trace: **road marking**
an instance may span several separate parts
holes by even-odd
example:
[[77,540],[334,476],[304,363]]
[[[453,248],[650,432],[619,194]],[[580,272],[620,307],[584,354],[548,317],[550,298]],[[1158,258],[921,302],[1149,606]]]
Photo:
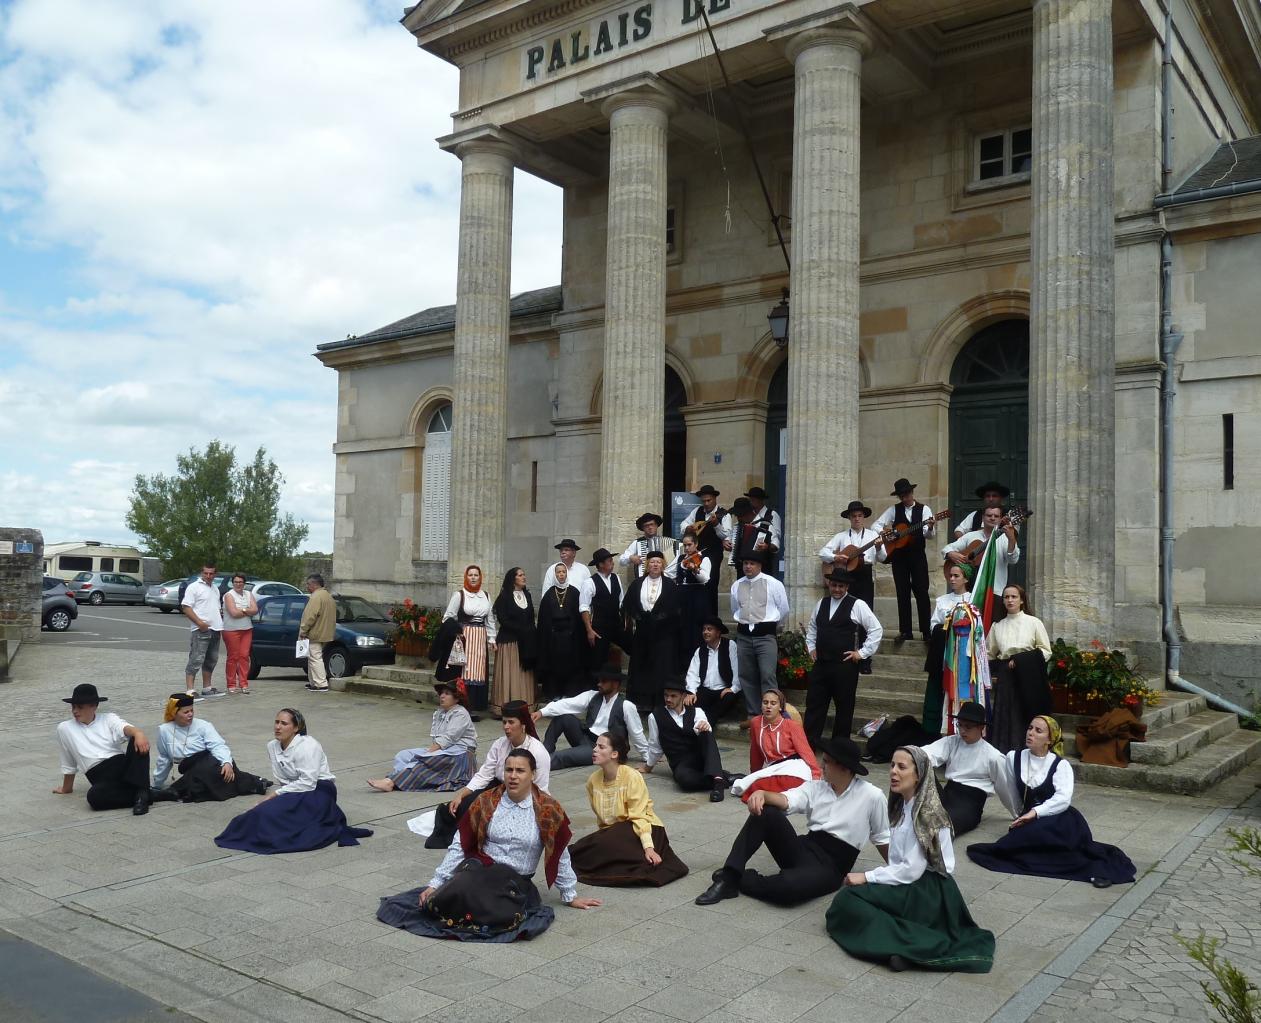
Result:
[[100,615],[81,612],[82,615],[93,620],[103,620],[117,622],[125,624],[136,624],[151,627],[161,627],[171,629],[179,629],[185,632],[190,631],[189,627],[180,625],[151,622],[147,622],[139,619],[122,619]]

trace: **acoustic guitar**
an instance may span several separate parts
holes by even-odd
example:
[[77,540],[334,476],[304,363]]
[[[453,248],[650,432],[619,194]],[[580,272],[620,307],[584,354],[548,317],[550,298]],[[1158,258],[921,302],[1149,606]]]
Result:
[[860,547],[853,544],[848,545],[835,554],[833,562],[824,564],[822,570],[826,582],[827,576],[838,566],[850,572],[856,571],[863,564],[863,556],[867,550],[880,543],[888,541],[893,535],[893,530],[889,529],[877,535],[876,539],[872,540]]
[[889,530],[895,537],[886,542],[885,548],[887,554],[906,548],[913,542],[916,531],[922,529],[926,522],[936,522],[948,518],[952,513],[950,509],[946,509],[921,522],[917,525],[909,523],[900,523],[892,525]]
[[[975,568],[979,566],[984,554],[987,543],[987,539],[979,538],[972,541],[959,552],[963,555],[967,563]],[[1017,530],[1025,520],[1033,516],[1033,511],[1025,508],[1014,508],[1010,513],[1002,518],[996,526],[995,530],[1001,530],[1009,525]]]

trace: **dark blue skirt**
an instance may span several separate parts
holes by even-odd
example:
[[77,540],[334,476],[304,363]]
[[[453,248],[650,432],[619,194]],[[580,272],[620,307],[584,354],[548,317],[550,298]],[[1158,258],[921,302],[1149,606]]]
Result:
[[531,940],[546,931],[555,919],[553,908],[542,904],[537,888],[532,883],[528,891],[524,917],[516,927],[495,934],[482,934],[450,926],[427,907],[419,907],[419,895],[425,888],[415,888],[380,900],[377,917],[382,922],[420,936],[466,942],[507,943],[519,940]]
[[319,780],[314,790],[296,793],[282,793],[235,817],[214,841],[219,847],[266,854],[308,851],[326,847],[335,842],[342,847],[358,845],[358,839],[373,835],[372,830],[350,827],[336,800],[338,794],[332,780]]
[[1045,818],[1041,817],[1010,831],[995,843],[976,843],[967,848],[968,857],[983,867],[993,871],[1081,881],[1104,879],[1116,883],[1132,883],[1137,871],[1129,858],[1117,847],[1094,841],[1088,824],[1077,808],[1069,807],[1065,812]]

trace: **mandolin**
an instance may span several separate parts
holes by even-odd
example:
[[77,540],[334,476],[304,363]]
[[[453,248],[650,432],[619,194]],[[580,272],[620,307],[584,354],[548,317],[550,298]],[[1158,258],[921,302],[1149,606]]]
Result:
[[[988,541],[982,537],[972,541],[964,548],[958,552],[965,558],[966,562],[975,568],[979,567]],[[1025,508],[1016,508],[1000,520],[994,529],[1001,530],[1010,525],[1013,529],[1018,529],[1025,520],[1033,516],[1033,511]]]
[[909,523],[896,524],[891,526],[889,532],[893,534],[894,538],[886,542],[885,548],[887,554],[906,548],[912,543],[916,530],[922,529],[926,522],[936,522],[947,518],[952,514],[951,509],[947,509],[916,525]]

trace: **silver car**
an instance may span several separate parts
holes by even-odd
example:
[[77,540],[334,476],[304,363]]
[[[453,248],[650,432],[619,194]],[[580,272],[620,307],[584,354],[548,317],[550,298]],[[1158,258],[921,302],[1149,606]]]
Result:
[[179,588],[183,580],[178,578],[158,584],[149,587],[145,594],[144,603],[159,610],[163,613],[168,614],[178,609],[179,603]]
[[133,576],[107,572],[85,572],[78,573],[67,585],[68,592],[79,603],[85,602],[97,606],[107,603],[140,604],[144,603],[146,592],[143,583]]

